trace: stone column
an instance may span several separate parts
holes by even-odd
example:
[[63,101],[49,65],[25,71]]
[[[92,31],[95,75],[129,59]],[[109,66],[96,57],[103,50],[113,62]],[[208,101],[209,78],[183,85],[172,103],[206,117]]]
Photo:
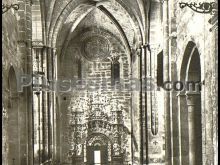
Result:
[[[47,96],[47,92],[43,90],[42,95],[42,107],[43,123],[43,156],[43,162],[49,161],[48,160],[48,125],[48,113]],[[42,59],[41,70],[43,75],[45,76],[43,84],[43,89],[44,87],[46,91],[47,85],[47,54],[47,47],[44,47],[42,50]]]
[[56,62],[55,58],[56,54],[56,49],[54,48],[49,47],[45,47],[45,66],[44,68],[46,77],[48,82],[47,83],[47,87],[48,87],[50,91],[49,92],[45,92],[45,122],[46,120],[45,127],[45,131],[46,129],[45,135],[46,139],[44,140],[48,143],[45,144],[45,148],[47,149],[47,160],[52,161],[50,160],[55,161],[56,159],[56,134],[56,110],[55,112],[56,108],[56,98],[54,84],[54,80],[57,78],[56,73]]
[[36,159],[39,159],[39,162],[47,162],[50,158],[50,136],[50,120],[50,106],[48,103],[48,95],[50,95],[50,93],[46,91],[47,86],[48,88],[48,83],[47,81],[49,76],[48,65],[48,51],[49,47],[44,46],[42,42],[37,41],[33,41],[32,43],[33,47],[33,72],[35,76],[38,80],[34,86],[35,94],[33,95],[34,123],[34,130],[35,147],[34,152],[35,150],[35,162],[36,164]]
[[[47,115],[48,119],[47,118],[48,122],[47,124],[48,130],[48,159],[52,159],[53,149],[53,107],[54,109],[53,104],[53,93],[48,92],[47,95],[47,101],[48,111]],[[53,64],[52,66],[53,60],[53,48],[48,47],[47,50],[47,78],[49,81],[53,80]]]
[[189,163],[189,157],[188,159],[189,152],[188,154],[189,148],[187,147],[189,147],[188,143],[189,139],[188,130],[188,123],[187,125],[188,119],[187,107],[185,91],[182,91],[177,94],[178,100],[178,126],[179,132],[178,130],[179,137],[178,135],[179,143],[179,157],[180,165],[190,164]]
[[[169,2],[168,0],[164,0],[163,3],[163,39],[164,37],[163,44],[163,55],[164,59],[163,63],[164,71],[163,70],[164,77],[164,82],[169,81],[170,81],[170,69],[169,50]],[[172,156],[171,141],[171,125],[170,106],[170,93],[169,91],[165,91],[164,94],[164,102],[165,120],[165,161],[165,165],[172,165],[172,161],[171,160]]]
[[140,53],[138,54],[139,56],[138,55],[139,65],[139,73],[140,85],[139,100],[139,118],[140,134],[140,164],[143,164],[143,148],[144,150],[143,145],[143,104],[142,106],[143,101],[142,98],[143,100],[142,94],[143,90],[142,89],[142,83],[143,85],[142,80],[142,54],[143,50],[144,49],[140,48]]
[[[211,49],[213,50],[211,54],[212,58],[213,56],[212,67],[212,81],[211,90],[212,100],[211,98],[212,106],[212,116],[213,114],[212,121],[212,128],[213,132],[211,136],[212,136],[213,155],[213,165],[217,165],[218,163],[218,124],[218,86],[217,88],[218,80],[218,40],[218,13],[217,13],[212,16],[212,17],[209,21],[209,22],[212,26],[210,29],[211,34],[214,42],[213,43]],[[217,1],[216,2],[217,4]]]
[[[53,96],[52,100],[53,98],[53,154],[52,158],[53,160],[57,160],[57,135],[56,137],[57,131],[57,123],[56,118],[57,114],[56,110],[57,112],[56,105],[56,94],[54,90],[52,92]],[[51,77],[53,77],[53,81],[56,80],[56,66],[57,68],[56,60],[57,56],[56,53],[56,49],[53,49],[53,62],[52,60],[53,66],[53,74],[52,72],[53,76]]]
[[147,82],[148,84],[147,79],[148,81],[147,76],[147,66],[148,62],[147,57],[148,53],[147,55],[147,48],[149,48],[149,45],[146,44],[141,47],[143,50],[142,49],[143,54],[144,58],[143,56],[144,64],[144,75],[143,77],[145,81],[143,82],[145,83],[144,86],[144,106],[145,104],[144,111],[144,121],[143,125],[144,129],[144,133],[145,137],[144,136],[145,142],[145,156],[144,163],[148,164],[148,112],[147,108],[148,110],[147,104],[148,106],[147,101],[148,101],[147,96],[148,92],[147,91]]
[[196,156],[200,156],[198,155],[196,155],[196,133],[195,116],[195,112],[198,110],[197,105],[200,97],[200,93],[196,92],[187,92],[186,95],[187,104],[188,108],[188,114],[189,132],[189,165],[197,165]]
[[33,75],[33,104],[33,112],[32,116],[33,124],[33,139],[34,145],[33,144],[34,159],[34,163],[32,164],[40,164],[42,160],[42,122],[41,105],[41,96],[40,86],[41,78],[39,74],[41,67],[40,69],[41,57],[41,51],[43,46],[41,42],[32,42],[32,52],[33,60],[32,58],[33,67],[32,65]]
[[[170,50],[169,55],[170,53],[170,70],[171,74],[170,75],[170,79],[172,82],[176,82],[178,78],[176,77],[178,77],[177,72],[178,74],[177,67],[177,38],[176,34],[177,32],[176,13],[177,7],[178,5],[176,0],[169,0],[169,29],[170,33],[169,36]],[[170,97],[171,103],[171,119],[172,117],[171,124],[171,130],[172,157],[172,164],[177,165],[181,164],[180,163],[180,154],[179,149],[180,145],[179,140],[179,123],[178,121],[179,111],[177,111],[178,107],[177,104],[178,100],[176,96],[177,94],[177,89],[174,89],[171,93]]]
[[[19,14],[20,18],[18,21],[18,29],[19,33],[18,40],[18,52],[22,57],[23,61],[22,63],[24,71],[25,74],[30,75],[32,74],[32,64],[33,66],[32,59],[32,43],[31,45],[32,37],[32,15],[31,4],[30,0],[28,1],[19,0],[17,1],[20,6],[19,10],[18,11],[18,16]],[[33,149],[34,144],[33,133],[34,126],[33,123],[33,97],[31,97],[33,93],[32,86],[27,86],[29,87],[24,88],[24,93],[25,95],[23,99],[22,112],[21,120],[19,120],[26,124],[23,128],[19,129],[23,131],[21,133],[23,137],[21,142],[21,146],[20,153],[22,155],[21,160],[21,164],[24,164],[33,165],[34,154]],[[22,103],[22,99],[20,103],[21,105]]]

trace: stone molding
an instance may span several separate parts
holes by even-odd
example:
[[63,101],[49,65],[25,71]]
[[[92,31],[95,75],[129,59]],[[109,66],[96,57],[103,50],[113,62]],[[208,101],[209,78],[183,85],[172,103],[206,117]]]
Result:
[[32,47],[35,48],[43,48],[44,46],[43,42],[41,41],[32,41]]
[[189,106],[193,106],[196,105],[196,101],[197,103],[196,99],[200,96],[201,96],[201,93],[199,92],[186,92],[187,105]]
[[176,96],[177,97],[185,97],[186,96],[186,92],[184,91],[180,91],[182,92],[178,92]]

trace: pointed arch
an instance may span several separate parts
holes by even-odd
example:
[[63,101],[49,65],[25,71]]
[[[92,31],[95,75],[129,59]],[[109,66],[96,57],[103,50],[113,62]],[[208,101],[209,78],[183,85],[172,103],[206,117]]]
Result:
[[14,68],[11,66],[9,70],[8,77],[9,96],[8,103],[8,121],[7,125],[8,139],[8,164],[20,164],[20,144],[19,125],[19,115],[18,102],[17,83],[16,74]]
[[191,57],[193,53],[196,48],[196,44],[192,41],[189,41],[184,52],[183,58],[180,71],[180,75],[179,78],[180,76],[180,81],[185,81],[186,79],[187,74],[186,70],[187,72],[187,68],[189,61],[189,60]]
[[[81,4],[87,5],[91,5],[91,7],[96,6],[96,3],[92,2],[79,2],[71,1],[66,4],[66,5],[62,10],[57,18],[51,20],[50,26],[48,30],[48,41],[49,41],[48,45],[54,47],[56,46],[56,41],[58,33],[62,26],[65,21],[70,14],[75,8]],[[136,31],[138,38],[138,43],[141,43],[143,38],[142,39],[143,33],[143,28],[141,22],[137,16],[137,15],[134,14],[134,11],[132,11],[123,3],[119,1],[114,2],[117,3],[125,9],[129,15],[132,20],[134,24],[134,30]]]
[[178,96],[179,117],[180,141],[181,146],[180,149],[181,157],[181,161],[185,164],[194,163],[198,164],[202,164],[202,139],[201,106],[201,96],[200,91],[192,91],[187,89],[188,82],[201,82],[201,71],[200,56],[197,47],[195,43],[191,41],[189,41],[184,52],[182,63],[180,70],[179,80],[185,84],[185,88],[184,91],[180,92]]
[[[128,59],[129,63],[131,59],[131,45],[130,45],[125,33],[123,29],[119,23],[116,19],[104,6],[100,5],[99,7],[98,5],[98,9],[100,9],[103,13],[109,17],[112,22],[113,22],[120,33],[124,42],[126,46],[127,54],[130,55],[129,57],[128,55]],[[60,53],[62,53],[61,56],[64,55],[68,45],[71,39],[71,35],[70,35],[77,27],[83,20],[86,16],[90,14],[95,8],[91,8],[87,10],[87,12],[83,14],[79,17],[73,22],[71,28],[70,27],[68,34],[67,32],[66,38],[61,47],[61,49]]]

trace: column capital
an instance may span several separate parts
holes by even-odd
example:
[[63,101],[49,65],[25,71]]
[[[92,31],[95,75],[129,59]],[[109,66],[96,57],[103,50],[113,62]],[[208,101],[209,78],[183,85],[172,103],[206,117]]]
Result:
[[21,46],[26,47],[28,44],[29,43],[25,40],[18,40],[17,42],[19,46]]
[[139,47],[142,48],[146,48],[150,46],[149,44],[143,44]]
[[189,106],[193,106],[196,105],[197,101],[197,99],[200,95],[200,92],[186,92],[187,105]]
[[148,49],[149,47],[149,51],[150,50],[153,52],[158,52],[160,50],[161,46],[159,43],[155,43],[153,44],[149,44]]
[[8,118],[8,114],[7,109],[3,107],[2,112],[3,119],[7,119]]
[[32,48],[49,48],[54,50],[55,51],[58,49],[44,44],[43,41],[39,41],[35,40],[37,41],[32,41]]
[[163,4],[164,4],[165,1],[169,1],[167,0],[160,0],[160,3]]
[[35,48],[43,48],[44,46],[43,42],[41,41],[32,41],[32,47]]
[[137,48],[136,51],[138,57],[140,57],[141,53],[141,48]]
[[190,97],[191,96],[198,96],[202,93],[198,92],[185,92],[185,95]]
[[186,96],[186,92],[185,91],[181,91],[177,93],[176,97],[185,97]]
[[111,56],[109,58],[112,63],[117,63],[118,62],[120,58],[119,54],[115,53],[111,53]]
[[52,48],[54,52],[55,54],[57,50],[57,48]]

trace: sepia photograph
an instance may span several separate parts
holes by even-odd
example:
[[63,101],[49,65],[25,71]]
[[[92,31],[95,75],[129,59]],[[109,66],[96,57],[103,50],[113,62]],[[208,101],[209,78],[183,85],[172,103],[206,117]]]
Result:
[[218,0],[213,0],[2,0],[2,165],[218,165]]

